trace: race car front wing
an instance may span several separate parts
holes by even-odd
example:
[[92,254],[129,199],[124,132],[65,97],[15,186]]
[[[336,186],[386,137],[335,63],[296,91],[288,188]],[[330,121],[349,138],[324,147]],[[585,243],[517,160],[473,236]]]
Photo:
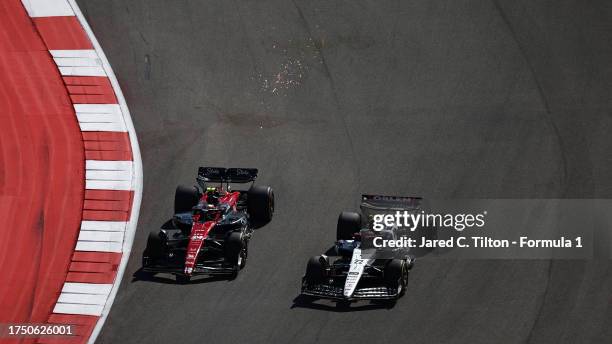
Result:
[[302,285],[302,294],[305,295],[320,298],[335,300],[344,300],[348,301],[353,300],[384,300],[395,299],[399,297],[399,292],[397,288],[383,286],[359,287],[354,291],[351,297],[344,296],[343,292],[344,290],[342,286],[337,286],[326,284],[317,284],[311,285],[304,281]]
[[[221,259],[214,261],[208,261],[204,263],[197,263],[189,275],[191,276],[200,275],[227,275],[236,273],[238,267],[227,264],[223,259]],[[153,273],[167,273],[175,275],[187,275],[183,266],[182,265],[166,264],[156,264],[154,263],[143,266],[143,271]]]

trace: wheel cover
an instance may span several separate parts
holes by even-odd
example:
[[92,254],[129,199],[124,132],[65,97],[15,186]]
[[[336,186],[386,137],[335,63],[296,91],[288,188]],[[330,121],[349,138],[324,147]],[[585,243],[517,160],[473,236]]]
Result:
[[243,247],[241,249],[238,254],[237,265],[239,269],[243,267],[246,261],[247,257],[247,248],[245,243],[243,243]]
[[270,201],[269,202],[270,214],[272,215],[274,211],[274,194],[272,193],[270,193],[270,198],[269,196]]

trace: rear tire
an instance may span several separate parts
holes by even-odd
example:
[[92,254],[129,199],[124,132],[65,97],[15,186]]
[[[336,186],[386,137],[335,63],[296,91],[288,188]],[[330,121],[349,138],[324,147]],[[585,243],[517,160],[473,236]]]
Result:
[[348,240],[352,239],[354,234],[360,231],[361,227],[361,216],[359,213],[351,212],[342,212],[339,216],[337,224],[337,240]]
[[197,188],[193,186],[189,186],[179,185],[176,189],[175,195],[175,199],[174,208],[175,213],[179,213],[190,212],[194,206],[198,204],[200,196]]
[[275,199],[273,189],[268,186],[252,186],[248,192],[247,200],[248,212],[254,222],[258,224],[265,224],[271,221],[274,211],[274,206]]
[[305,279],[307,284],[312,285],[323,283],[325,276],[326,267],[323,263],[324,260],[322,256],[315,256],[310,258],[307,264]]

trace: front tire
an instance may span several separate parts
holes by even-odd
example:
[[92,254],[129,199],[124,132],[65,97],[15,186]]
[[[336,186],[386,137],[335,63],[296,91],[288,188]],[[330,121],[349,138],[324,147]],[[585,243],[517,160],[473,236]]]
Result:
[[406,291],[408,280],[408,267],[405,261],[401,259],[392,259],[385,268],[385,280],[388,287],[397,288],[398,290],[398,298],[404,295]]
[[226,261],[233,265],[237,271],[245,267],[247,261],[248,255],[248,242],[244,238],[243,234],[239,232],[231,232],[228,236],[225,242],[224,253]]
[[306,271],[305,280],[308,285],[314,285],[319,284],[323,282],[325,277],[326,267],[324,263],[324,258],[321,256],[313,256],[308,260]]
[[164,239],[160,230],[150,231],[147,241],[147,245],[143,253],[142,262],[143,267],[150,266],[154,262],[159,259],[163,257],[164,253]]

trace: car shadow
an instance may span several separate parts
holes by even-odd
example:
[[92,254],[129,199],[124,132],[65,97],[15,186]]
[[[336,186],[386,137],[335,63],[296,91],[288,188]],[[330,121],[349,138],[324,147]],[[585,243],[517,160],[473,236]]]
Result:
[[381,309],[391,309],[395,306],[396,302],[386,301],[361,301],[349,303],[345,302],[339,302],[327,300],[321,300],[319,299],[301,294],[294,298],[293,303],[290,309],[299,308],[305,308],[317,310],[341,313],[348,312],[352,312],[367,311]]
[[258,230],[264,227],[270,223],[272,221],[258,221],[252,220],[251,223],[251,225],[254,230]]
[[155,274],[143,271],[143,269],[141,268],[132,275],[133,277],[131,283],[142,281],[145,282],[149,282],[165,284],[174,284],[181,285],[198,284],[202,284],[221,281],[230,281],[231,279],[226,276],[197,276],[193,277],[190,281],[186,282],[180,282],[175,279],[175,277],[169,274]]

